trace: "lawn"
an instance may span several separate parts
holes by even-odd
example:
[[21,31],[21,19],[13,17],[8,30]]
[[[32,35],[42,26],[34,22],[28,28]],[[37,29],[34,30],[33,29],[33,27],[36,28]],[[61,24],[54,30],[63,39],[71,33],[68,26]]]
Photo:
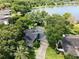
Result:
[[44,59],[64,59],[64,56],[61,54],[56,54],[55,50],[50,47],[49,46],[46,52],[46,58]]

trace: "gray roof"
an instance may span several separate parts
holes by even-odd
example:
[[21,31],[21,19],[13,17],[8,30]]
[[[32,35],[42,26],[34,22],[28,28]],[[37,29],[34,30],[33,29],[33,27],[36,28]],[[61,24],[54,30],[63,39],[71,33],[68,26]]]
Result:
[[8,19],[10,16],[10,11],[12,10],[8,9],[3,9],[1,10],[0,11],[0,24],[5,22],[6,20],[8,23]]
[[63,47],[65,51],[66,52],[72,55],[77,56],[77,54],[75,50],[75,47],[79,48],[79,35],[66,35],[63,40]]
[[24,38],[27,40],[32,41],[33,40],[34,41],[37,36],[37,35],[34,30],[35,29],[28,29],[24,31],[25,35]]
[[42,27],[35,27],[37,28],[28,29],[24,31],[25,34],[24,39],[27,41],[32,43],[32,41],[33,43],[35,39],[42,40],[44,38],[46,38],[44,32],[44,30],[42,30]]
[[0,15],[0,20],[4,20],[8,18],[9,18],[9,14],[8,16]]
[[64,43],[69,43],[70,45],[79,47],[79,35],[66,35],[68,36],[64,37],[64,41],[63,39]]
[[0,10],[0,15],[9,15],[11,10],[9,9],[2,9],[4,10]]

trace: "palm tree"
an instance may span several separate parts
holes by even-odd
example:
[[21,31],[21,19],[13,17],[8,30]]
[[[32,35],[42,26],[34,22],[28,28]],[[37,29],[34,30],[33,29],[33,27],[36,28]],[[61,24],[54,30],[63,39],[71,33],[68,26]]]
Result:
[[16,52],[15,55],[15,59],[28,59],[27,55],[28,57],[28,54],[27,49],[25,47],[21,46],[19,47],[18,47]]

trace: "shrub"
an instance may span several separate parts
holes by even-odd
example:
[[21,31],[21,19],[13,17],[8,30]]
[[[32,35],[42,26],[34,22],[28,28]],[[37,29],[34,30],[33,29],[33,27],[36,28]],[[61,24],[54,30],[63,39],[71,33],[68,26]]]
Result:
[[65,55],[64,58],[67,59],[79,59],[79,57],[70,55]]

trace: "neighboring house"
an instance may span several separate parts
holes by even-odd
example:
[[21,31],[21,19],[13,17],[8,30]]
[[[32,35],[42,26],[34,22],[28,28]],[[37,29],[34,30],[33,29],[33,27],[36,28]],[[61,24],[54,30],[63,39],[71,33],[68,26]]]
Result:
[[63,40],[62,43],[62,44],[64,51],[65,54],[69,54],[75,56],[79,56],[79,35],[65,35]]
[[79,3],[79,2],[75,0],[73,1],[67,1],[63,2],[66,6],[67,4],[70,5],[78,5]]
[[24,31],[25,35],[24,38],[26,41],[28,46],[33,47],[33,43],[36,39],[41,40],[47,39],[46,38],[46,36],[45,36],[43,27],[35,27],[37,28],[28,29]]
[[9,24],[9,22],[10,14],[11,10],[6,8],[7,9],[4,9],[0,10],[0,24]]

